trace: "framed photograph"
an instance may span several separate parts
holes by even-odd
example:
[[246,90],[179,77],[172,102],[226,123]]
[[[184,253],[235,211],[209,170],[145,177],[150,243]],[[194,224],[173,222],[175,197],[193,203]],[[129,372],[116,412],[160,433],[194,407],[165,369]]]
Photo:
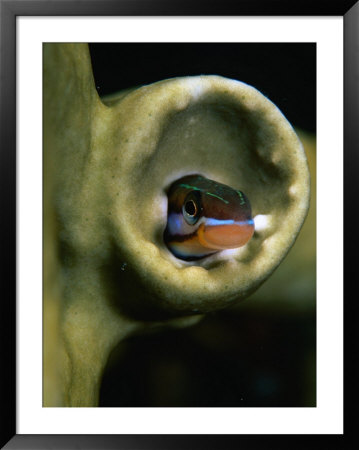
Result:
[[[344,205],[348,205],[354,182],[358,111],[358,74],[357,53],[359,6],[354,0],[327,3],[260,1],[213,4],[151,1],[23,2],[1,0],[1,165],[6,219],[4,245],[5,255],[16,255],[4,268],[3,329],[2,448],[224,448],[303,447],[350,448],[354,418],[349,414],[356,350],[352,304],[344,303]],[[347,218],[345,231],[354,237],[353,219]],[[353,243],[345,247],[348,256]]]

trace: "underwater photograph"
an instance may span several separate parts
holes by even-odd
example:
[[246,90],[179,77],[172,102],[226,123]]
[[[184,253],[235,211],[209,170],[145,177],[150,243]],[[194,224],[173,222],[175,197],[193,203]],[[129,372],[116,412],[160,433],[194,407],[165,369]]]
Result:
[[316,43],[44,43],[43,48],[43,215],[44,226],[43,307],[43,407],[316,407]]

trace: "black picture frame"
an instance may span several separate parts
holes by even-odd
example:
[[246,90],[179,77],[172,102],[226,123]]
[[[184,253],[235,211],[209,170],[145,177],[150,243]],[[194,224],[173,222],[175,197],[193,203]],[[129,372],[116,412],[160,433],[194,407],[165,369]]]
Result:
[[[237,1],[171,0],[76,0],[0,0],[1,39],[0,44],[1,69],[0,126],[1,210],[3,214],[2,253],[5,257],[2,273],[3,294],[1,304],[1,403],[2,412],[0,445],[8,449],[82,448],[91,449],[161,449],[204,448],[208,449],[263,448],[316,448],[322,445],[327,449],[352,448],[357,409],[354,398],[358,350],[356,329],[355,300],[350,298],[352,288],[350,284],[354,273],[348,263],[356,246],[355,220],[352,216],[356,208],[353,193],[355,189],[354,179],[357,175],[359,153],[356,148],[359,137],[359,3],[355,0],[299,0],[292,2],[281,0],[241,0]],[[345,298],[344,309],[345,331],[345,348],[344,435],[92,435],[16,435],[16,17],[21,16],[108,16],[112,15],[173,16],[179,15],[200,16],[343,16],[344,20],[344,176],[345,240],[344,245],[346,269],[344,273]]]

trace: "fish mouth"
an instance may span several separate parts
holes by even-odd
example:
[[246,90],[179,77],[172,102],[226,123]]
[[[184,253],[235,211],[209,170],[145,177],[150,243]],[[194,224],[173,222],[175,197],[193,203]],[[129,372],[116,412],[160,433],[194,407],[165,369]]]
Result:
[[202,223],[198,229],[197,235],[200,242],[204,247],[217,250],[232,249],[240,247],[246,244],[251,238],[254,232],[254,222],[252,219],[238,222],[232,220],[224,221],[212,219],[206,223]]

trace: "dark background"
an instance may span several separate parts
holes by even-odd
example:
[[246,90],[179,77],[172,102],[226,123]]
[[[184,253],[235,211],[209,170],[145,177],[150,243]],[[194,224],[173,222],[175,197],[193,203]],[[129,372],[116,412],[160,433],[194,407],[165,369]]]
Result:
[[99,95],[106,95],[130,87],[151,83],[173,77],[206,74],[215,74],[243,81],[255,87],[275,103],[292,124],[305,130],[314,132],[316,127],[316,45],[309,43],[281,43],[277,44],[265,43],[246,44],[228,43],[223,44],[205,43],[163,43],[158,44],[148,43],[126,43],[114,44],[92,43],[90,47],[95,80]]
[[[316,321],[314,308],[298,312],[297,309],[283,311],[274,302],[272,308],[265,309],[245,307],[209,314],[196,326],[180,330],[168,330],[130,338],[113,352],[104,375],[100,396],[100,406],[207,406],[256,406],[286,407],[315,406],[316,398],[315,374],[316,354]],[[89,44],[96,86],[100,95],[106,95],[126,88],[147,84],[171,77],[205,74],[215,74],[240,80],[254,86],[278,106],[292,125],[309,132],[316,131],[316,44],[214,44],[210,43],[198,44],[122,44]]]

